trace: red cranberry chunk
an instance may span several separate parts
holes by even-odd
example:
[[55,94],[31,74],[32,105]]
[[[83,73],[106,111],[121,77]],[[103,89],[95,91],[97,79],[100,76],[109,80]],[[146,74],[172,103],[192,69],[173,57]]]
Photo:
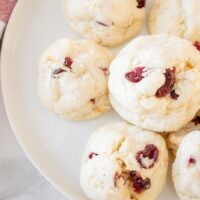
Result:
[[[158,148],[154,145],[152,144],[148,144],[150,145],[146,145],[145,149],[141,151],[140,151],[136,154],[136,158],[137,162],[141,165],[139,166],[146,169],[152,168],[157,161],[158,160],[159,152]],[[147,158],[149,159],[148,164],[145,164],[144,159]]]
[[145,67],[138,67],[129,72],[125,74],[125,78],[131,82],[136,83],[140,82],[144,77],[142,75],[144,68]]
[[53,74],[59,74],[64,72],[66,71],[60,68],[57,69],[56,68],[53,72]]
[[165,76],[165,81],[164,85],[160,87],[157,91],[155,95],[157,97],[164,97],[169,94],[170,94],[170,93],[172,90],[174,86],[175,82],[175,75],[176,69],[174,66],[172,70],[168,68],[164,74]]
[[107,27],[108,25],[100,21],[96,21],[96,23],[102,26]]
[[147,178],[143,179],[140,174],[140,173],[136,171],[132,171],[130,174],[131,182],[132,180],[133,185],[132,185],[135,192],[140,193],[150,188],[151,186],[151,182],[149,178]]
[[69,67],[67,68],[72,69],[71,65],[73,64],[73,60],[69,57],[65,57],[64,66]]
[[116,171],[114,178],[114,186],[117,187],[117,183],[120,178],[121,178],[121,175],[117,172]]
[[108,68],[104,67],[102,68],[100,68],[103,72],[105,76],[108,76],[109,74]]
[[193,124],[194,122],[196,127],[199,123],[200,125],[200,116],[198,116],[196,117],[192,120]]
[[137,0],[138,6],[137,4],[137,8],[141,8],[145,7],[145,5],[146,1],[144,0]]
[[92,159],[94,155],[95,156],[98,156],[98,154],[93,152],[91,152],[88,156],[89,159]]
[[199,52],[200,50],[200,42],[196,41],[195,40],[194,45]]
[[66,71],[60,68],[56,69],[55,69],[52,74],[53,78],[55,78],[60,74],[64,72],[66,72]]
[[197,162],[196,161],[195,159],[191,157],[188,162],[190,166],[191,165],[193,165]]
[[170,93],[171,98],[175,100],[177,100],[180,95],[177,94],[175,90],[172,90]]
[[95,104],[96,100],[97,99],[93,98],[89,100],[91,101],[90,102],[94,104]]

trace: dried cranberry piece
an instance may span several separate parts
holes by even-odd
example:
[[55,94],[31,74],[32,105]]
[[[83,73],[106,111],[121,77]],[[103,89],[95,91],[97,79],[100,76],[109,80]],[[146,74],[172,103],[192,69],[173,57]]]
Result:
[[92,152],[88,155],[89,160],[90,159],[94,158],[92,157],[94,156],[98,156],[99,154]]
[[137,0],[138,6],[137,4],[137,8],[141,8],[145,7],[146,1],[144,0]]
[[142,75],[144,68],[145,67],[138,67],[129,72],[125,74],[125,78],[131,82],[136,83],[140,82],[144,77]]
[[[139,163],[141,167],[147,169],[152,168],[157,161],[158,159],[159,152],[158,148],[154,145],[152,144],[148,144],[150,145],[146,145],[145,149],[141,151],[139,151],[136,155],[136,159],[138,163]],[[146,157],[147,158],[152,161],[147,167],[143,161]]]
[[58,75],[66,71],[60,68],[56,69],[55,69],[52,74],[55,79],[56,75]]
[[196,117],[192,120],[193,124],[194,122],[196,127],[199,123],[200,125],[200,116],[198,116]]
[[108,25],[100,21],[97,21],[95,22],[102,26],[107,27]]
[[121,176],[117,171],[114,176],[114,186],[117,187],[117,182],[121,177]]
[[195,46],[198,51],[200,51],[200,42],[196,41],[195,41],[193,45]]
[[165,77],[165,81],[164,85],[160,87],[157,91],[155,95],[157,97],[164,97],[169,94],[170,94],[171,91],[174,86],[175,82],[175,75],[176,69],[174,66],[172,70],[170,68],[166,69],[166,72],[164,73]]
[[91,101],[94,105],[96,101],[96,100],[97,99],[94,98],[90,99],[90,103]]
[[171,98],[177,100],[180,95],[177,94],[175,90],[172,90],[170,93]]
[[195,159],[191,157],[190,159],[189,157],[189,162],[188,160],[189,165],[193,165],[197,162],[196,161]]
[[103,72],[105,76],[108,76],[109,74],[108,68],[104,67],[102,68],[100,68]]
[[71,65],[73,64],[73,60],[69,57],[65,57],[64,66],[69,67],[67,68],[72,69]]
[[144,191],[145,190],[149,189],[151,186],[151,182],[149,178],[147,178],[143,179],[140,174],[139,172],[135,171],[131,171],[130,173],[130,177],[133,184],[134,185],[132,185],[135,192],[140,193]]

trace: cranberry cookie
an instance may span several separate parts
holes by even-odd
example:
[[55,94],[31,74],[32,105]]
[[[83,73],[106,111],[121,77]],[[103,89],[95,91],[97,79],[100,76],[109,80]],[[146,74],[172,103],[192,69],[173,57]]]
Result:
[[80,34],[86,38],[94,41],[100,44],[107,46],[114,46],[123,42],[131,38],[137,34],[141,28],[144,22],[145,12],[145,0],[97,0],[93,1],[85,0],[62,0],[62,7],[64,15],[66,20],[73,29]]
[[39,65],[39,82],[38,80],[39,95],[44,105],[66,119],[81,120],[91,119],[96,117],[109,110],[110,106],[108,98],[108,91],[107,84],[109,72],[109,65],[112,59],[112,55],[110,51],[92,42],[86,41],[85,40],[77,41],[66,39],[61,39],[53,44],[45,51],[41,57]]
[[131,123],[146,129],[159,132],[164,132],[177,131],[193,119],[199,109],[200,101],[200,52],[195,48],[191,42],[172,35],[153,35],[151,36],[143,36],[139,37],[128,44],[111,63],[109,80],[110,100],[113,107],[122,117]]
[[168,154],[165,142],[163,138],[157,134],[135,127],[123,122],[119,122],[106,125],[93,133],[89,139],[87,146],[82,159],[82,163],[80,180],[82,188],[88,197],[93,200],[134,200],[132,199],[143,200],[145,199],[154,200],[161,191],[165,182],[168,165]]
[[149,25],[150,31],[152,34],[156,34],[163,33],[171,34],[184,38],[193,42],[198,41],[200,41],[200,2],[199,0],[155,0],[150,14],[149,21]]
[[194,131],[185,136],[185,137],[182,141],[179,147],[177,152],[176,159],[173,165],[172,176],[175,188],[177,194],[181,200],[199,200],[200,198],[200,131]]
[[185,126],[181,129],[175,132],[172,132],[168,135],[167,140],[168,147],[172,150],[174,156],[175,156],[178,148],[181,142],[186,135],[190,132],[196,130],[200,130],[200,112],[197,113],[197,114],[192,121],[191,121]]

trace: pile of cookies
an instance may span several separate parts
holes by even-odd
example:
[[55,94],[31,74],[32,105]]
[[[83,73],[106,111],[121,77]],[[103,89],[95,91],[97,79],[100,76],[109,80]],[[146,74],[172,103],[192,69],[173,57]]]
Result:
[[115,57],[109,48],[118,45],[134,37],[143,26],[145,18],[145,0],[62,0],[62,7],[65,18],[71,28],[88,40],[74,40],[67,38],[56,41],[42,54],[39,65],[39,75],[38,86],[40,98],[44,105],[59,115],[69,120],[86,120],[93,119],[108,111],[112,106],[125,121],[108,124],[94,132],[90,137],[83,155],[82,162],[80,180],[83,190],[88,197],[93,200],[141,200],[146,199],[155,200],[162,190],[166,180],[168,164],[168,149],[172,149],[174,161],[172,169],[172,176],[175,189],[181,200],[200,200],[200,72],[200,25],[200,0],[155,0],[149,18],[149,30],[154,35],[140,36],[129,42]]

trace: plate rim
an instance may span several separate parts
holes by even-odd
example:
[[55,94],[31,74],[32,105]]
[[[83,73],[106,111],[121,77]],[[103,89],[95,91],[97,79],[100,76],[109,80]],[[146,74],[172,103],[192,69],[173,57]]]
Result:
[[1,86],[0,88],[2,92],[2,102],[5,109],[6,115],[13,134],[14,134],[15,138],[16,138],[17,142],[23,151],[25,155],[32,164],[41,175],[45,178],[47,182],[55,188],[61,195],[69,200],[73,200],[74,199],[73,195],[69,194],[71,193],[66,187],[66,191],[65,191],[59,187],[59,185],[56,180],[53,180],[53,178],[51,178],[34,158],[26,147],[25,145],[18,134],[17,128],[16,128],[12,119],[12,117],[9,111],[9,106],[7,102],[8,95],[7,97],[6,93],[5,80],[4,72],[6,64],[6,55],[7,49],[11,46],[7,45],[11,39],[13,34],[12,35],[11,31],[14,25],[17,20],[21,9],[23,9],[24,2],[29,2],[26,0],[18,0],[13,10],[6,28],[4,34],[4,36],[2,42],[0,58],[0,78]]

